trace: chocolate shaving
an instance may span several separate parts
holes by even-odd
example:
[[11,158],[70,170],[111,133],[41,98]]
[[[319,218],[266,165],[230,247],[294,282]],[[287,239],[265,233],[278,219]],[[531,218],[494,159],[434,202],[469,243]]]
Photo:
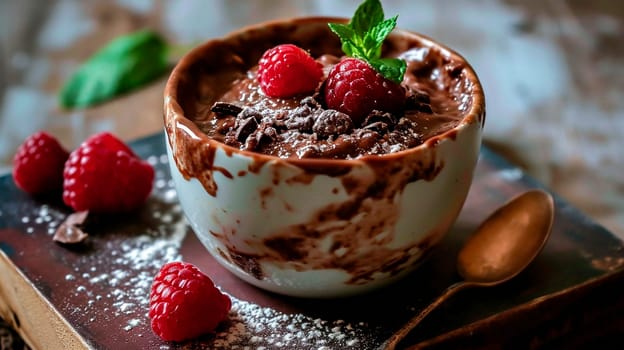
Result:
[[219,114],[226,115],[230,115],[235,116],[242,112],[243,108],[234,104],[223,102],[215,102],[211,108],[211,111]]
[[66,219],[58,228],[55,233],[53,237],[54,241],[66,244],[74,244],[79,243],[85,240],[88,236],[88,234],[82,230],[82,225],[83,226],[88,216],[88,211],[80,211],[82,212],[71,213]]

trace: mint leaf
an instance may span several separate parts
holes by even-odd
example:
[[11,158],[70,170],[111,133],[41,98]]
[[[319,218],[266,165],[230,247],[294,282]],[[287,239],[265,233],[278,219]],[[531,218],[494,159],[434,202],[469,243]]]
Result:
[[382,59],[376,59],[369,62],[378,72],[388,79],[398,84],[402,82],[406,69],[406,63],[404,60],[396,58],[384,58]]
[[397,18],[398,20],[398,15],[394,17],[383,21],[379,23],[370,29],[369,34],[378,44],[380,47],[384,40],[391,32],[396,26]]
[[356,10],[354,16],[348,24],[328,23],[329,27],[340,38],[343,50],[346,55],[367,61],[376,70],[386,78],[397,83],[401,83],[406,67],[405,62],[399,59],[381,59],[381,50],[384,40],[392,31],[396,26],[398,15],[388,19],[384,20],[384,13],[380,0],[365,0]]
[[163,38],[154,32],[145,30],[116,38],[97,52],[81,65],[65,84],[60,93],[60,104],[66,108],[83,108],[104,102],[124,93],[137,89],[163,75],[168,70],[167,57],[167,45]]
[[357,8],[351,21],[349,24],[353,29],[357,33],[363,37],[366,32],[372,27],[384,20],[384,14],[382,6],[380,1],[369,1],[365,1]]
[[354,50],[358,50],[354,47],[356,46],[354,42],[356,35],[352,28],[347,25],[336,23],[329,23],[328,25],[333,32],[338,35],[341,40],[343,52],[349,56],[354,56]]
[[338,35],[341,39],[352,40],[355,38],[356,34],[353,29],[349,26],[344,24],[336,23],[329,23],[328,25],[333,32]]

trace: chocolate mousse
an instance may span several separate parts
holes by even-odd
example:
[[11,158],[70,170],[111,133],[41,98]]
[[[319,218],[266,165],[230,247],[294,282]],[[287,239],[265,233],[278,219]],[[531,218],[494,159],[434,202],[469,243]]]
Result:
[[[433,47],[409,47],[403,50],[388,43],[384,48],[384,57],[395,57],[405,60],[407,64],[406,73],[401,83],[406,95],[405,104],[394,113],[372,110],[359,125],[344,113],[328,108],[323,100],[322,84],[312,94],[300,95],[289,98],[272,98],[263,93],[257,78],[257,65],[247,69],[231,70],[228,82],[220,92],[212,99],[210,109],[198,105],[197,110],[206,112],[198,116],[197,124],[205,134],[221,142],[236,148],[284,158],[306,158],[351,159],[369,155],[380,155],[398,152],[418,146],[433,136],[441,134],[457,126],[472,106],[462,65]],[[323,54],[315,59],[323,66],[325,76],[341,58],[331,54]]]
[[[200,93],[199,98],[188,101],[196,112],[193,121],[208,136],[218,141],[238,149],[285,158],[353,159],[369,155],[381,155],[403,151],[417,146],[434,136],[439,135],[457,126],[468,113],[472,105],[472,86],[464,71],[464,64],[455,56],[439,48],[429,46],[396,33],[385,39],[382,49],[382,58],[400,58],[406,62],[406,72],[400,84],[406,95],[403,105],[391,112],[374,110],[359,122],[354,122],[350,116],[327,107],[323,97],[324,82],[315,91],[286,98],[276,98],[266,95],[261,89],[258,77],[258,62],[262,45],[245,56],[238,53],[247,48],[226,47],[218,50],[216,54],[234,52],[231,59],[221,59],[219,71],[208,72],[202,71],[196,78]],[[310,53],[323,68],[325,79],[332,67],[343,59],[339,41],[329,30],[309,32],[310,38],[306,38],[297,44]],[[272,43],[266,43],[265,49],[271,48]]]

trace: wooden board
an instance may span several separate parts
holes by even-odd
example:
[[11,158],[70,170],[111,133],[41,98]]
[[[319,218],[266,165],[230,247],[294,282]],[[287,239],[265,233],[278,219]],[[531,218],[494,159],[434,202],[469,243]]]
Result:
[[[160,349],[231,348],[346,349],[374,349],[396,329],[458,278],[455,269],[456,254],[465,239],[489,213],[516,194],[540,185],[488,149],[483,147],[471,190],[463,211],[449,234],[418,271],[395,285],[363,296],[330,300],[295,299],[264,292],[241,281],[219,266],[207,253],[186,224],[170,180],[163,135],[159,134],[132,143],[137,153],[151,162],[157,169],[154,192],[143,209],[134,215],[101,217],[90,223],[88,242],[79,246],[65,246],[51,241],[54,230],[70,212],[56,197],[33,199],[16,189],[10,176],[0,177],[0,315],[11,323],[33,348]],[[543,252],[527,270],[513,280],[499,287],[468,290],[451,299],[428,317],[407,339],[408,346],[423,348],[461,344],[465,348],[492,345],[503,347],[525,345],[536,348],[558,344],[585,344],[605,335],[620,334],[624,331],[622,294],[624,282],[624,243],[557,197],[553,233]],[[163,263],[181,259],[196,264],[233,298],[234,306],[228,321],[221,325],[216,334],[181,344],[163,342],[151,332],[147,316],[149,291],[152,279]]]

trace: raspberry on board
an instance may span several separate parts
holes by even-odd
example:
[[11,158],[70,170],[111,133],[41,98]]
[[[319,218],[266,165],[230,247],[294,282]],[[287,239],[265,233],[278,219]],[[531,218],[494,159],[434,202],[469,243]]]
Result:
[[404,87],[385,78],[366,62],[356,58],[347,58],[342,60],[332,68],[326,81],[324,96],[327,107],[349,115],[356,125],[360,125],[367,115],[374,110],[393,113],[397,113],[403,110],[406,97]]
[[219,324],[226,319],[231,308],[231,299],[216,288],[212,280],[191,263],[177,261],[164,264],[155,277],[151,288],[149,316],[153,332],[166,341],[181,341],[195,338],[203,334],[213,332]]
[[90,210],[88,211],[109,213],[118,212],[126,212],[134,210],[144,203],[153,188],[154,170],[150,164],[137,157],[127,145],[113,135],[107,132],[103,132],[92,136],[86,140],[75,150],[71,153],[64,167],[63,196],[64,202],[76,211]]
[[65,162],[69,156],[69,152],[63,148],[56,138],[45,132],[41,131],[30,135],[18,148],[13,160],[13,169],[12,173],[15,184],[24,191],[32,195],[41,194],[61,189],[63,182],[63,170]]
[[283,44],[267,50],[260,59],[257,75],[262,91],[267,95],[271,97],[284,98],[291,97],[300,94],[313,92],[318,86],[323,76],[323,72],[322,65],[311,57],[309,53],[297,46],[292,44]]

